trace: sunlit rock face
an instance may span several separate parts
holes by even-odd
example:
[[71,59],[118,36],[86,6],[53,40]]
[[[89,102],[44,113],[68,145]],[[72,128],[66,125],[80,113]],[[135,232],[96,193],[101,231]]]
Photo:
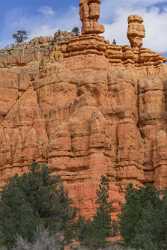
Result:
[[[98,34],[96,24],[94,32],[84,32],[79,36],[70,36],[66,39],[56,43],[55,38],[42,38],[34,40],[17,48],[0,53],[0,184],[2,188],[9,178],[17,173],[22,175],[33,161],[48,163],[52,175],[60,175],[75,206],[79,208],[79,213],[88,218],[92,216],[95,210],[96,191],[101,175],[108,175],[110,182],[110,198],[113,203],[113,217],[119,213],[127,184],[132,183],[136,186],[140,186],[146,183],[153,183],[159,188],[167,187],[167,75],[167,65],[163,64],[166,59],[148,49],[142,48],[143,23],[136,21],[141,19],[133,16],[129,25],[136,24],[127,31],[132,47],[111,44]],[[141,33],[137,34],[141,23]],[[96,1],[96,9],[100,2]],[[88,3],[89,9],[93,6]]]
[[98,21],[100,17],[100,5],[101,1],[99,0],[80,0],[80,17],[82,24],[82,34],[99,34],[104,32],[104,27],[103,25],[98,23]]

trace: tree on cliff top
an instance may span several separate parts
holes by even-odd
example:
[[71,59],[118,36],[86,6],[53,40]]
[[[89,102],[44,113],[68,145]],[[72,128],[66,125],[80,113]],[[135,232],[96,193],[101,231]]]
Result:
[[2,192],[1,196],[0,205],[0,239],[1,243],[11,249],[11,246],[13,246],[18,236],[22,237],[30,242],[34,240],[34,236],[39,227],[45,228],[54,233],[63,233],[70,224],[75,214],[74,209],[70,207],[71,202],[68,197],[64,190],[63,185],[59,177],[56,176],[54,179],[50,176],[48,168],[46,165],[40,165],[34,162],[31,167],[29,172],[24,174],[21,176],[16,175],[16,176],[12,178]]
[[111,235],[112,227],[111,214],[112,208],[111,204],[109,200],[109,191],[108,193],[109,187],[109,181],[108,177],[104,176],[102,176],[100,182],[99,187],[97,191],[97,198],[96,202],[97,206],[96,213],[92,220],[87,222],[83,219],[81,218],[79,222],[80,231],[79,234],[79,238],[82,244],[89,247],[91,249],[97,249],[101,247],[105,247],[107,242],[105,239]]
[[23,42],[28,39],[28,34],[26,30],[18,30],[18,31],[12,34],[13,40],[14,38],[17,44],[18,42],[18,44]]
[[77,36],[79,36],[80,33],[80,29],[78,27],[74,27],[72,30],[72,34],[73,33]]

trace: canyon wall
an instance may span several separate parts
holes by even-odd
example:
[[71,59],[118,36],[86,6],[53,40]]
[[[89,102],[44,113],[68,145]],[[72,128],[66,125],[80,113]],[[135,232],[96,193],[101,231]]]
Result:
[[[80,213],[88,218],[95,212],[95,203],[96,191],[101,175],[108,175],[110,182],[110,198],[113,204],[113,217],[119,213],[125,190],[129,182],[137,186],[151,182],[161,189],[167,187],[167,70],[166,59],[151,50],[143,48],[142,43],[145,34],[142,17],[130,16],[129,21],[128,36],[131,46],[111,44],[98,34],[104,30],[100,24],[91,26],[90,30],[84,26],[81,35],[72,37],[59,43],[45,39],[41,43],[37,40],[37,45],[31,42],[22,47],[16,48],[11,51],[0,53],[0,184],[2,188],[9,178],[17,173],[22,175],[33,160],[43,163],[48,163],[52,175],[61,175],[66,188],[76,207],[80,208]],[[94,22],[98,21],[97,14]],[[95,27],[93,33],[91,28]],[[82,22],[84,17],[82,12]]]

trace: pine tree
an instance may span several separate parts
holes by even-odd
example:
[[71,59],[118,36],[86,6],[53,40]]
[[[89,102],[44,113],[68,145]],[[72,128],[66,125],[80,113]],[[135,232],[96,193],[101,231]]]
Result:
[[99,187],[97,191],[97,198],[96,202],[97,206],[96,213],[92,220],[93,221],[87,221],[87,222],[82,219],[80,221],[80,230],[81,228],[80,235],[80,239],[82,244],[89,247],[91,249],[96,249],[101,247],[105,247],[107,243],[106,239],[111,235],[112,224],[111,217],[112,206],[109,200],[109,191],[108,193],[109,187],[109,181],[108,177],[104,176],[102,176],[100,182]]
[[15,243],[17,236],[23,237],[24,239],[29,241],[33,241],[37,229],[41,227],[50,231],[54,233],[64,233],[68,227],[71,223],[75,215],[75,210],[71,206],[71,202],[68,197],[64,190],[63,185],[59,177],[55,176],[54,180],[50,175],[47,165],[40,165],[34,162],[31,167],[29,172],[24,174],[21,176],[16,176],[12,178],[2,192],[2,196],[0,202],[0,233],[1,241],[10,248]]
[[110,236],[111,232],[112,223],[111,220],[111,214],[112,208],[111,203],[109,200],[109,191],[108,193],[109,187],[109,181],[108,177],[102,175],[98,191],[97,192],[97,201],[96,199],[97,209],[96,214],[94,218],[93,219],[93,227],[95,230],[96,235],[95,236],[97,242],[96,242],[98,247],[104,247],[106,243],[106,238]]
[[79,36],[80,31],[78,27],[74,27],[72,30],[72,34],[73,33],[77,36]]
[[23,42],[28,39],[28,34],[26,30],[18,30],[17,32],[12,35],[13,39],[15,39],[16,43],[18,43],[18,44]]
[[137,249],[150,250],[150,249],[155,250],[159,250],[159,249],[163,250],[167,249],[167,236],[166,232],[167,228],[167,208],[165,200],[165,196],[161,197],[159,192],[151,185],[147,185],[139,189],[135,189],[131,184],[128,188],[126,196],[126,202],[122,209],[122,213],[120,217],[120,230],[126,245],[130,247],[133,247]]
[[30,241],[33,239],[33,235],[35,230],[38,223],[38,220],[34,214],[33,210],[30,204],[27,202],[25,197],[23,193],[19,188],[17,185],[17,178],[13,178],[10,183],[5,189],[2,193],[2,195],[0,203],[0,244],[9,247],[9,248],[14,245],[15,241],[16,241],[17,235],[22,235],[22,237],[28,239],[26,240]]

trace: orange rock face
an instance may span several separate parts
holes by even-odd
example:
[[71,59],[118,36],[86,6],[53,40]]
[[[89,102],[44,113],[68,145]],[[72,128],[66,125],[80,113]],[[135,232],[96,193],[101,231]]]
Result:
[[108,175],[110,179],[110,195],[114,210],[113,216],[119,213],[125,190],[129,182],[139,186],[145,183],[153,183],[159,188],[167,187],[167,97],[166,93],[167,79],[167,67],[164,63],[166,59],[148,49],[142,48],[137,50],[126,46],[111,45],[102,37],[95,34],[84,34],[61,43],[50,51],[49,39],[44,39],[45,46],[32,50],[32,44],[26,45],[25,49],[18,53],[12,52],[15,57],[9,57],[7,52],[0,56],[0,176],[0,185],[3,186],[12,175],[25,172],[33,160],[48,163],[52,175],[61,175],[66,188],[76,207],[80,208],[80,213],[88,218],[93,215],[95,208],[96,191],[101,175]]

